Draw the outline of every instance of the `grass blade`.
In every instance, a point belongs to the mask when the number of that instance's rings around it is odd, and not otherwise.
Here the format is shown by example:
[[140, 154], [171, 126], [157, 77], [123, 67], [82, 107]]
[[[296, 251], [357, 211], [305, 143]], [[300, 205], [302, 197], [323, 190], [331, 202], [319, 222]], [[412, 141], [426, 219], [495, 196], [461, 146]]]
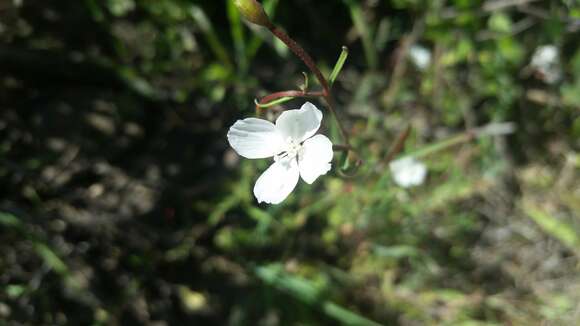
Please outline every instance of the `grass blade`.
[[343, 0], [348, 7], [350, 11], [352, 21], [362, 40], [364, 50], [367, 63], [371, 69], [376, 69], [378, 66], [378, 57], [371, 33], [368, 27], [368, 22], [365, 21], [364, 15], [359, 1], [347, 0]]
[[225, 65], [231, 68], [232, 66], [232, 62], [225, 47], [222, 44], [209, 19], [201, 7], [193, 5], [189, 9], [189, 13], [203, 33], [210, 48], [217, 58]]
[[242, 21], [239, 12], [234, 3], [234, 0], [227, 0], [227, 12], [230, 24], [230, 31], [235, 51], [236, 59], [239, 71], [242, 76], [247, 73], [248, 66], [248, 62], [245, 39], [244, 31], [242, 27]]
[[559, 220], [554, 217], [549, 215], [528, 200], [524, 200], [522, 204], [522, 208], [525, 214], [530, 218], [545, 232], [557, 240], [577, 254], [580, 254], [580, 236], [571, 226], [564, 222]]
[[348, 57], [349, 51], [348, 53], [348, 49], [346, 46], [342, 46], [342, 51], [329, 78], [329, 85], [331, 88], [340, 73]]
[[323, 298], [319, 290], [307, 280], [300, 277], [294, 276], [284, 272], [282, 266], [277, 264], [268, 266], [260, 266], [255, 269], [255, 275], [265, 283], [283, 292], [287, 293], [296, 299], [308, 305], [320, 310], [329, 317], [345, 325], [375, 326], [379, 324], [333, 302]]

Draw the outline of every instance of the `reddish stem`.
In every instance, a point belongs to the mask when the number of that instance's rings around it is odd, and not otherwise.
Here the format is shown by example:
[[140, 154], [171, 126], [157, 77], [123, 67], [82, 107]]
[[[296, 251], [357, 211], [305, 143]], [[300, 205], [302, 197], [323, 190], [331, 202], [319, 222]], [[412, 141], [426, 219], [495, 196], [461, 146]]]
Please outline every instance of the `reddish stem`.
[[396, 155], [402, 151], [406, 141], [410, 134], [411, 130], [411, 126], [409, 123], [406, 128], [399, 134], [395, 142], [391, 147], [385, 158], [384, 162], [389, 163]]
[[324, 93], [324, 97], [328, 97], [330, 93], [330, 89], [327, 81], [321, 72], [316, 65], [312, 58], [302, 47], [280, 28], [272, 24], [267, 27], [275, 36], [288, 46], [289, 49], [303, 61], [306, 65], [315, 75], [323, 89]]
[[348, 134], [342, 124], [334, 107], [334, 101], [328, 82], [316, 65], [311, 56], [295, 41], [281, 29], [276, 26], [272, 23], [266, 26], [271, 32], [275, 36], [284, 43], [285, 43], [290, 50], [302, 60], [309, 69], [313, 72], [323, 89], [322, 96], [325, 100], [328, 108], [335, 117], [340, 133], [347, 145], [351, 146]]

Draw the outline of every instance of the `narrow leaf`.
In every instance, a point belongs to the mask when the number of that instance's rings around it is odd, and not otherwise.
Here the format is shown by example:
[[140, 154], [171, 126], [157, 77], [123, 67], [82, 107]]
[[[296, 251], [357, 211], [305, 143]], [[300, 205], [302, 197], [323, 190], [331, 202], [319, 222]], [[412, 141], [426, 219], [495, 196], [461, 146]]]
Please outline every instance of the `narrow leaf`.
[[331, 88], [340, 73], [348, 57], [349, 52], [347, 47], [343, 45], [342, 50], [342, 51], [337, 61], [329, 78], [329, 85]]

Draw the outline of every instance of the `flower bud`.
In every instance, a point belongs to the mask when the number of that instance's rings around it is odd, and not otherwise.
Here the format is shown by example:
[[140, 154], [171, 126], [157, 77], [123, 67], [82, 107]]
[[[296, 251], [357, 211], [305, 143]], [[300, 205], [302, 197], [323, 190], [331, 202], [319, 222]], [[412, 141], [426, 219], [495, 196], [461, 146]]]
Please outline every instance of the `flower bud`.
[[268, 27], [271, 23], [261, 4], [255, 0], [235, 0], [234, 3], [237, 8], [240, 12], [244, 18], [253, 23], [261, 26]]

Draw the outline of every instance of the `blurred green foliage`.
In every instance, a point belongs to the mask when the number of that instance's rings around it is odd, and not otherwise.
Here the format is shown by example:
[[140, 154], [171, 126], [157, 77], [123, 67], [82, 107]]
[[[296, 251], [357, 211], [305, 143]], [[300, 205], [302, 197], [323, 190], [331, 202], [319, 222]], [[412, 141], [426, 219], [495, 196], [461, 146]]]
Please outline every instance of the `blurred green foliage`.
[[[228, 148], [225, 133], [234, 120], [255, 114], [253, 99], [278, 90], [297, 89], [306, 68], [264, 29], [244, 22], [231, 1], [141, 0], [22, 1], [0, 5], [0, 87], [0, 183], [0, 291], [0, 320], [28, 324], [124, 324], [315, 325], [504, 325], [577, 324], [580, 320], [580, 154], [580, 4], [576, 1], [469, 1], [465, 0], [319, 1], [262, 1], [271, 18], [310, 51], [328, 77], [343, 45], [349, 46], [349, 57], [334, 86], [340, 112], [365, 163], [354, 177], [344, 178], [333, 172], [311, 185], [302, 183], [281, 206], [258, 206], [252, 194], [253, 183], [270, 162], [241, 160]], [[412, 130], [399, 157], [410, 155], [420, 158], [430, 170], [425, 184], [404, 189], [394, 183], [386, 158], [395, 139], [410, 123]], [[559, 51], [557, 67], [562, 74], [554, 81], [531, 62], [538, 47], [553, 44]], [[476, 127], [511, 121], [518, 127], [513, 135], [475, 134]], [[430, 62], [425, 69], [412, 61], [412, 50], [419, 45], [430, 51]], [[326, 111], [324, 131], [338, 144], [338, 130]], [[64, 151], [49, 149], [55, 139], [64, 141]], [[294, 108], [302, 103], [296, 99], [283, 107]], [[265, 110], [264, 117], [275, 118], [275, 110]]]

